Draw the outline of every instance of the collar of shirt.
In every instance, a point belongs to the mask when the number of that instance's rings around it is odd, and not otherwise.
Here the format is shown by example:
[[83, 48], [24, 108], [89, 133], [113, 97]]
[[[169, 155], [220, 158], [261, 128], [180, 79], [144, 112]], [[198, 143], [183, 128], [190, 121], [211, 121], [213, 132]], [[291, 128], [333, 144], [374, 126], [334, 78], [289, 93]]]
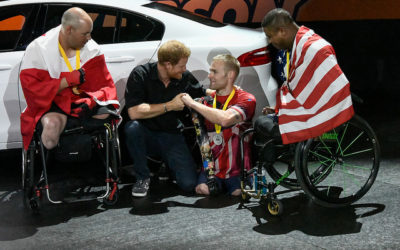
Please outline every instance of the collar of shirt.
[[[157, 62], [153, 62], [155, 63], [151, 63], [150, 66], [151, 70], [150, 71], [150, 79], [154, 81], [158, 81], [157, 80], [161, 82], [161, 80], [159, 78], [158, 70], [157, 66]], [[170, 85], [176, 85], [174, 86], [178, 85], [179, 81], [179, 80], [171, 78], [170, 80], [170, 82], [171, 80]]]

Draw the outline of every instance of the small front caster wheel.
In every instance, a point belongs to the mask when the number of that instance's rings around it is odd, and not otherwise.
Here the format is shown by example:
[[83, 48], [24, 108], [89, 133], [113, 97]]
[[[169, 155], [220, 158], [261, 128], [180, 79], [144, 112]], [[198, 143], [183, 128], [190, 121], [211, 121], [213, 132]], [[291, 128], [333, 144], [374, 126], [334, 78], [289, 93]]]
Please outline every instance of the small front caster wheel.
[[119, 192], [117, 188], [115, 191], [115, 192], [110, 193], [107, 197], [103, 199], [103, 204], [107, 206], [112, 206], [116, 204], [118, 200], [119, 196]]
[[35, 197], [31, 198], [28, 202], [28, 207], [33, 214], [38, 214], [40, 210], [40, 206], [39, 201], [37, 197]]
[[276, 199], [275, 199], [273, 200], [272, 200], [267, 203], [267, 207], [270, 214], [276, 216], [282, 215], [283, 211], [283, 206], [281, 201]]

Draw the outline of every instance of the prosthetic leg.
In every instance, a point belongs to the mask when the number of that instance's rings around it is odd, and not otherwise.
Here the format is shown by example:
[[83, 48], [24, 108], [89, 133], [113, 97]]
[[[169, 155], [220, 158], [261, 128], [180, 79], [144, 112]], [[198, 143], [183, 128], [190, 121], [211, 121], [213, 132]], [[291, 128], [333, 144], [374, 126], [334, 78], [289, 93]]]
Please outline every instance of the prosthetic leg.
[[207, 179], [207, 185], [209, 189], [210, 195], [214, 196], [219, 193], [219, 189], [215, 177], [214, 161], [213, 161], [211, 149], [208, 136], [204, 126], [201, 125], [200, 121], [200, 117], [198, 113], [193, 110], [191, 110], [192, 121], [194, 125], [196, 133], [196, 139], [200, 149], [203, 165], [204, 171], [206, 175]]

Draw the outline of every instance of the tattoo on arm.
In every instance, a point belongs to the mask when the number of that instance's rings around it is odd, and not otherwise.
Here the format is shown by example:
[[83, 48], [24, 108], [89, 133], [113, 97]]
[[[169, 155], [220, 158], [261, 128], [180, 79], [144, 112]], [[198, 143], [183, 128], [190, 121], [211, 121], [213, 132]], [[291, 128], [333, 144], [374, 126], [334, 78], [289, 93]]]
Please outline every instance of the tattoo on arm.
[[241, 120], [241, 116], [240, 115], [236, 110], [230, 109], [228, 110], [235, 115], [234, 116], [234, 117], [236, 121], [240, 121]]

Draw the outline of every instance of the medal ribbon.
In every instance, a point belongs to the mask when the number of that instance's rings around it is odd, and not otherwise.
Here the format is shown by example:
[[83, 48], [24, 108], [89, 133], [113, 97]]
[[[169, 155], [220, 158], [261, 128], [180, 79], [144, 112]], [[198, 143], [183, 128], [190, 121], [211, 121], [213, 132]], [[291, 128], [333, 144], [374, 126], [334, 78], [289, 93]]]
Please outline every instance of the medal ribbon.
[[[227, 107], [229, 103], [233, 97], [235, 93], [235, 88], [233, 88], [228, 98], [225, 102], [223, 107], [222, 110], [226, 110]], [[217, 124], [215, 124], [215, 130], [218, 135], [221, 131], [221, 126]], [[213, 108], [216, 108], [216, 102], [217, 96], [216, 93], [214, 99], [213, 104]]]
[[[60, 43], [58, 43], [59, 50], [63, 58], [65, 63], [71, 73], [73, 70], [73, 69]], [[76, 50], [76, 68], [77, 70], [80, 69], [80, 50]], [[78, 86], [74, 86], [72, 89], [72, 91], [75, 95], [79, 95], [80, 93], [79, 87]]]
[[[73, 69], [60, 43], [58, 43], [59, 50], [70, 72], [74, 71], [73, 70]], [[79, 69], [80, 67], [80, 50], [76, 50], [76, 69]]]
[[286, 62], [287, 71], [286, 74], [286, 81], [289, 82], [289, 74], [290, 62], [290, 58], [289, 51], [286, 51], [286, 57], [287, 55]]

